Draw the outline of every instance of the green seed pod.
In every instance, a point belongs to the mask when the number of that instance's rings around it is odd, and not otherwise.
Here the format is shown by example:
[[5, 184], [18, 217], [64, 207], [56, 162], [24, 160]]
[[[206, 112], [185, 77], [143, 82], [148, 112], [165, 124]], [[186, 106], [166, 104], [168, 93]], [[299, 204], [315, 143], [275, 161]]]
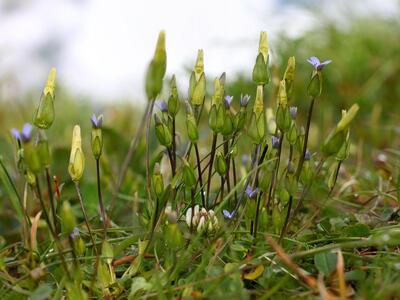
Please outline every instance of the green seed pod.
[[193, 143], [197, 143], [199, 136], [197, 124], [191, 107], [189, 103], [187, 101], [186, 104], [186, 121], [187, 129], [189, 140]]
[[296, 176], [295, 178], [294, 174], [288, 174], [285, 179], [285, 187], [290, 196], [294, 196], [295, 192], [296, 194], [298, 184], [297, 183]]
[[220, 87], [220, 95], [221, 99], [224, 99], [225, 93], [225, 86], [226, 78], [226, 74], [227, 73], [223, 72], [220, 77], [219, 79]]
[[292, 121], [290, 115], [288, 106], [284, 107], [282, 105], [278, 105], [277, 111], [276, 114], [276, 124], [279, 129], [283, 132], [287, 132], [290, 128]]
[[247, 115], [246, 110], [243, 108], [241, 108], [238, 113], [237, 112], [234, 118], [235, 127], [235, 131], [237, 132], [242, 131], [246, 123], [246, 119]]
[[84, 256], [86, 251], [86, 246], [82, 238], [78, 234], [73, 240], [73, 246], [75, 253], [79, 256]]
[[287, 136], [286, 134], [286, 138], [290, 145], [294, 146], [297, 140], [297, 130], [295, 122], [292, 122], [292, 123], [289, 130]]
[[182, 169], [183, 181], [184, 185], [188, 188], [193, 188], [196, 184], [196, 178], [193, 169], [186, 160], [184, 160], [183, 171]]
[[303, 126], [297, 127], [298, 130], [297, 133], [296, 150], [300, 153], [302, 153], [303, 149], [305, 133], [305, 130]]
[[202, 49], [199, 49], [197, 55], [196, 63], [195, 64], [194, 69], [196, 81], [200, 81], [199, 80], [202, 74], [204, 74], [204, 53]]
[[193, 72], [191, 74], [189, 85], [189, 100], [192, 105], [199, 106], [203, 104], [205, 96], [206, 82], [204, 71], [204, 55], [203, 50], [199, 49], [196, 62]]
[[77, 182], [82, 178], [85, 166], [85, 161], [84, 154], [82, 149], [81, 136], [81, 130], [79, 125], [75, 125], [73, 132], [71, 149], [70, 158], [68, 169], [71, 179], [75, 182]]
[[222, 153], [218, 152], [216, 156], [215, 169], [215, 170], [220, 176], [224, 176], [226, 172], [227, 168], [225, 159]]
[[309, 83], [307, 90], [308, 95], [313, 98], [319, 97], [321, 95], [322, 91], [322, 74], [320, 71], [314, 70], [312, 73], [310, 82]]
[[336, 132], [335, 128], [328, 136], [326, 140], [324, 142], [321, 148], [321, 150], [324, 156], [327, 157], [334, 155], [336, 155], [345, 143], [346, 139], [347, 132], [343, 132], [343, 131]]
[[313, 171], [311, 166], [310, 161], [304, 161], [304, 162], [300, 177], [301, 182], [305, 185], [309, 184], [313, 178]]
[[211, 107], [209, 114], [209, 126], [211, 130], [215, 133], [216, 133], [220, 132], [224, 124], [224, 110], [221, 103], [217, 104], [213, 103]]
[[222, 128], [221, 131], [222, 135], [226, 137], [229, 136], [233, 133], [234, 128], [232, 115], [230, 111], [228, 110], [226, 110], [225, 113], [224, 123]]
[[170, 147], [172, 144], [172, 135], [169, 129], [159, 118], [157, 114], [154, 115], [155, 123], [155, 130], [156, 136], [160, 144], [166, 147]]
[[350, 149], [350, 142], [349, 138], [350, 134], [348, 129], [346, 139], [344, 143], [336, 155], [336, 160], [341, 161], [343, 161], [348, 158]]
[[109, 265], [111, 265], [112, 262], [114, 257], [114, 253], [112, 245], [106, 240], [104, 240], [102, 244], [102, 257], [105, 263], [106, 263]]
[[69, 234], [73, 231], [76, 226], [76, 220], [71, 208], [71, 207], [68, 201], [64, 201], [61, 207], [60, 214], [60, 216], [62, 227], [63, 232]]
[[176, 83], [176, 79], [174, 74], [170, 82], [170, 95], [168, 101], [168, 113], [172, 116], [176, 116], [179, 110], [179, 100], [177, 88]]
[[163, 79], [166, 71], [166, 67], [167, 59], [165, 47], [165, 31], [160, 31], [158, 38], [156, 48], [153, 58], [150, 63], [147, 70], [145, 83], [145, 87], [146, 93], [148, 100], [154, 100], [159, 93], [161, 92], [163, 84]]
[[282, 227], [283, 223], [283, 215], [280, 211], [278, 207], [279, 206], [274, 206], [272, 213], [272, 222], [274, 231], [277, 235], [279, 233]]
[[47, 82], [42, 93], [39, 104], [34, 114], [33, 122], [38, 128], [45, 129], [49, 128], [52, 124], [54, 120], [55, 116], [54, 107], [55, 93], [55, 89], [56, 69], [52, 68], [48, 76]]
[[262, 54], [263, 53], [259, 53], [256, 59], [256, 61], [253, 69], [252, 76], [253, 82], [254, 82], [258, 85], [264, 85], [268, 83], [269, 81], [268, 61], [268, 59], [266, 63]]
[[154, 167], [153, 176], [153, 185], [154, 191], [155, 193], [158, 198], [161, 198], [162, 195], [164, 190], [164, 184], [162, 175], [160, 171], [160, 168], [159, 163], [156, 163]]
[[291, 100], [293, 93], [293, 89], [294, 83], [293, 85], [294, 80], [295, 66], [295, 57], [293, 56], [291, 57], [289, 57], [287, 66], [285, 71], [284, 78], [284, 79], [286, 83], [286, 92], [288, 100]]
[[50, 154], [48, 142], [47, 138], [44, 131], [40, 129], [39, 133], [39, 137], [37, 147], [38, 151], [38, 155], [42, 166], [45, 167], [49, 167], [50, 165]]
[[253, 112], [253, 114], [248, 130], [248, 134], [251, 139], [252, 139], [253, 143], [258, 144], [262, 143], [263, 140], [265, 136], [265, 120], [264, 115], [260, 114], [262, 115], [257, 116], [257, 114]]

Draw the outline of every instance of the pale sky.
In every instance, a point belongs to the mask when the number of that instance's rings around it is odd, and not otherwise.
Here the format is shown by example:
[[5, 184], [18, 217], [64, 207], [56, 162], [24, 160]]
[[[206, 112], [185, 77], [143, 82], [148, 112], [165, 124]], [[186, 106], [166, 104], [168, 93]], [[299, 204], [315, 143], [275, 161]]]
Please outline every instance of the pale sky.
[[[122, 0], [57, 0], [39, 0], [35, 1], [15, 0], [0, 0], [0, 79], [11, 78], [16, 80], [18, 89], [24, 89], [41, 86], [46, 77], [47, 70], [52, 66], [57, 67], [59, 80], [77, 97], [85, 95], [94, 101], [115, 100], [132, 100], [143, 101], [143, 80], [146, 67], [153, 53], [158, 32], [163, 29], [167, 35], [167, 52], [168, 58], [167, 77], [177, 74], [179, 84], [185, 91], [188, 79], [184, 67], [191, 67], [196, 56], [197, 49], [204, 48], [205, 58], [205, 72], [212, 78], [226, 70], [228, 78], [239, 71], [251, 71], [257, 50], [258, 37], [261, 30], [268, 31], [273, 56], [273, 43], [278, 37], [278, 32], [284, 32], [293, 36], [301, 34], [317, 23], [315, 16], [303, 8], [289, 4], [297, 1], [223, 0], [203, 0], [199, 1], [183, 0], [150, 0], [144, 1]], [[398, 0], [356, 0], [351, 2], [351, 9], [360, 14], [391, 14], [398, 13]], [[346, 1], [338, 1], [307, 1], [319, 3], [322, 15], [340, 19]], [[2, 91], [10, 92], [4, 85]]]

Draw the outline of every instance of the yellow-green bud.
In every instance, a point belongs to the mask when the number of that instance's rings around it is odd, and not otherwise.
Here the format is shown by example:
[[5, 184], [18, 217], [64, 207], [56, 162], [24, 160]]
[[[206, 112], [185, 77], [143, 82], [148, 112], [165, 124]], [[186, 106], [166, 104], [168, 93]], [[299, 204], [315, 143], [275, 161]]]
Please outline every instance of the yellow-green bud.
[[296, 125], [293, 121], [291, 125], [291, 126], [286, 136], [286, 138], [290, 145], [294, 146], [297, 140], [297, 130]]
[[220, 176], [224, 176], [226, 172], [227, 168], [225, 159], [222, 153], [218, 152], [216, 156], [215, 169], [215, 170]]
[[36, 174], [40, 171], [41, 165], [41, 163], [38, 152], [38, 147], [34, 145], [32, 141], [23, 144], [24, 152], [24, 158], [29, 170], [33, 173]]
[[56, 69], [52, 68], [49, 73], [47, 81], [42, 93], [39, 104], [34, 114], [34, 118], [33, 122], [38, 128], [45, 129], [49, 128], [52, 124], [54, 120], [55, 114], [54, 109], [55, 89]]
[[166, 147], [170, 147], [172, 143], [172, 135], [169, 129], [160, 119], [157, 114], [154, 115], [155, 123], [155, 130], [156, 136], [160, 144]]
[[103, 144], [102, 127], [103, 115], [98, 116], [97, 118], [94, 114], [91, 119], [92, 123], [91, 140], [91, 146], [93, 155], [95, 159], [99, 159], [102, 153]]
[[234, 118], [235, 124], [235, 130], [238, 132], [242, 130], [243, 130], [244, 126], [245, 126], [247, 113], [245, 108], [241, 108], [238, 113], [237, 112]]
[[304, 162], [300, 177], [302, 183], [305, 184], [309, 184], [313, 178], [313, 172], [312, 168], [310, 164], [310, 161], [304, 161]]
[[225, 93], [225, 86], [226, 78], [226, 74], [227, 73], [223, 72], [220, 77], [219, 79], [220, 89], [220, 95], [221, 99], [224, 99]]
[[85, 161], [84, 154], [82, 148], [81, 134], [81, 130], [79, 125], [75, 125], [73, 131], [72, 141], [71, 146], [71, 150], [69, 164], [68, 169], [71, 179], [75, 182], [77, 182], [82, 178], [84, 170], [85, 165]]
[[286, 83], [286, 92], [288, 100], [290, 100], [292, 97], [293, 91], [293, 87], [295, 68], [295, 57], [293, 56], [291, 57], [289, 57], [288, 62], [284, 75], [284, 79]]
[[332, 189], [334, 187], [337, 177], [339, 171], [338, 164], [339, 166], [339, 161], [335, 161], [331, 166], [329, 169], [328, 186], [329, 189]]
[[286, 177], [285, 183], [285, 187], [290, 196], [291, 195], [293, 197], [297, 190], [297, 182], [296, 178], [294, 174], [288, 174]]
[[36, 185], [36, 177], [34, 173], [33, 173], [28, 169], [25, 175], [25, 178], [29, 185], [34, 186]]
[[64, 201], [61, 207], [60, 214], [61, 221], [62, 227], [63, 232], [69, 234], [73, 231], [76, 226], [76, 220], [71, 208], [71, 207], [68, 201]]
[[347, 113], [344, 109], [342, 112], [342, 117], [338, 124], [337, 125], [337, 131], [343, 131], [347, 129], [352, 121], [356, 115], [359, 109], [359, 105], [358, 104], [354, 104], [349, 110]]
[[199, 49], [198, 52], [196, 62], [194, 68], [196, 82], [197, 80], [198, 82], [201, 76], [204, 72], [204, 53], [202, 49]]
[[258, 115], [265, 113], [264, 112], [264, 108], [263, 91], [263, 87], [262, 85], [258, 85], [257, 88], [256, 96], [254, 106], [252, 111]]
[[153, 176], [153, 185], [154, 191], [157, 197], [159, 198], [162, 196], [164, 189], [164, 184], [162, 175], [160, 171], [160, 168], [159, 163], [156, 163], [154, 167]]
[[164, 233], [164, 236], [166, 243], [168, 249], [174, 251], [182, 248], [184, 244], [184, 241], [183, 236], [180, 230], [178, 225], [175, 223], [170, 224], [166, 225]]
[[344, 161], [349, 156], [350, 146], [350, 142], [349, 138], [350, 134], [349, 130], [347, 130], [347, 134], [346, 139], [344, 143], [337, 154], [336, 155], [336, 160], [340, 161]]
[[252, 139], [255, 144], [260, 144], [263, 140], [265, 136], [265, 130], [266, 126], [264, 113], [263, 94], [263, 86], [259, 85], [257, 88], [255, 103], [253, 108], [253, 112], [252, 117], [248, 131], [248, 134]]
[[176, 79], [174, 74], [170, 82], [170, 95], [168, 101], [168, 111], [171, 116], [176, 116], [179, 110], [179, 100], [177, 88], [176, 83]]
[[259, 46], [259, 54], [260, 52], [263, 56], [265, 61], [267, 61], [268, 53], [268, 42], [267, 33], [263, 31], [261, 33], [260, 31]]
[[206, 81], [204, 73], [200, 76], [200, 77], [198, 81], [196, 83], [194, 87], [191, 99], [191, 104], [196, 105], [202, 105], [203, 102], [205, 97]]
[[163, 79], [166, 71], [166, 67], [167, 59], [165, 47], [165, 32], [161, 31], [159, 34], [155, 51], [153, 58], [150, 63], [147, 70], [146, 77], [145, 86], [146, 94], [149, 100], [154, 100], [159, 93], [161, 92], [163, 83]]
[[217, 104], [213, 103], [211, 107], [209, 115], [209, 126], [212, 131], [216, 133], [221, 131], [222, 128], [224, 124], [224, 111], [223, 107], [221, 103]]
[[224, 136], [228, 136], [232, 134], [233, 133], [234, 127], [232, 115], [230, 111], [228, 110], [226, 110], [225, 113], [224, 122], [223, 126], [221, 130], [222, 135]]

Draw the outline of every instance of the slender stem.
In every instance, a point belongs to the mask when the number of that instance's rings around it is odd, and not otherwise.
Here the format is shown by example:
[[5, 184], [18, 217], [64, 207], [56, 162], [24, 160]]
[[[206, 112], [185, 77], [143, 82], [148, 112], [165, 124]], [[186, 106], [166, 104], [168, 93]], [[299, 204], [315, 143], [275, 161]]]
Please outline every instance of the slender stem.
[[50, 205], [52, 213], [53, 220], [54, 226], [55, 231], [57, 231], [57, 219], [55, 206], [54, 201], [53, 193], [51, 183], [50, 172], [49, 167], [46, 167], [45, 170], [47, 183], [49, 198]]
[[313, 109], [316, 98], [317, 97], [313, 97], [309, 108], [308, 115], [307, 123], [304, 140], [303, 146], [302, 153], [301, 157], [300, 157], [296, 172], [296, 178], [298, 179], [299, 177], [304, 163], [305, 155], [307, 148], [309, 133], [310, 126], [312, 117]]
[[174, 163], [173, 150], [171, 146], [171, 148], [167, 147], [166, 149], [168, 154], [169, 159], [171, 168], [172, 178], [174, 177], [176, 173]]
[[193, 233], [193, 219], [194, 215], [195, 199], [195, 192], [193, 188], [191, 190], [191, 207], [192, 209], [191, 214], [190, 229], [190, 233]]
[[173, 138], [172, 145], [172, 149], [174, 165], [174, 170], [176, 170], [177, 161], [176, 150], [176, 123], [175, 116], [173, 116], [172, 121], [172, 134]]
[[150, 173], [150, 131], [151, 119], [154, 106], [155, 100], [151, 100], [150, 107], [147, 114], [146, 123], [146, 188], [148, 196], [148, 200], [151, 201], [151, 192], [150, 188], [151, 184]]
[[224, 154], [226, 162], [226, 170], [225, 179], [227, 187], [227, 193], [229, 194], [231, 189], [230, 182], [230, 158], [231, 156], [229, 152], [229, 139], [225, 137], [224, 138]]
[[285, 235], [287, 230], [287, 227], [288, 225], [291, 212], [291, 209], [293, 200], [293, 196], [291, 195], [290, 194], [288, 205], [285, 221], [283, 226], [281, 232], [278, 243], [282, 243], [281, 242]]
[[37, 188], [36, 193], [34, 192], [37, 196], [41, 205], [45, 219], [48, 225], [50, 233], [55, 241], [56, 246], [58, 251], [57, 251], [61, 261], [61, 263], [69, 279], [73, 279], [70, 273], [64, 258], [63, 253], [62, 255], [63, 250], [58, 236], [53, 229], [53, 228], [50, 222], [49, 216], [48, 216], [46, 208], [41, 195], [41, 192], [39, 184], [38, 176], [36, 176], [36, 186]]
[[142, 136], [143, 131], [145, 126], [149, 108], [150, 107], [150, 103], [148, 102], [144, 113], [140, 122], [140, 124], [135, 135], [132, 139], [127, 153], [123, 163], [121, 167], [120, 175], [118, 179], [115, 193], [112, 199], [110, 207], [111, 206], [112, 207], [115, 201], [123, 183], [129, 166], [130, 162], [137, 147]]
[[100, 171], [100, 166], [99, 159], [96, 159], [96, 163], [97, 183], [97, 188], [99, 205], [101, 216], [103, 224], [104, 233], [103, 234], [103, 239], [105, 240], [107, 236], [107, 217], [105, 211], [102, 194], [101, 188]]
[[268, 209], [272, 203], [273, 206], [275, 191], [275, 185], [278, 174], [280, 163], [281, 154], [282, 146], [284, 135], [283, 131], [280, 137], [278, 151], [276, 156], [277, 158], [273, 172], [269, 189], [267, 204]]
[[208, 207], [209, 197], [210, 188], [212, 176], [212, 170], [214, 159], [216, 147], [217, 139], [217, 133], [214, 133], [213, 136], [212, 147], [211, 149], [210, 162], [208, 176], [207, 186], [206, 199], [206, 203]]
[[[237, 184], [237, 179], [236, 170], [235, 157], [233, 157], [232, 160], [232, 168], [233, 174], [234, 188]], [[236, 204], [238, 200], [237, 195], [237, 190], [235, 188], [234, 196], [235, 202]]]
[[[224, 191], [225, 177], [223, 176], [221, 176], [221, 187], [220, 198], [220, 202], [224, 201], [223, 200], [224, 195]], [[217, 204], [217, 197], [216, 200], [215, 198], [216, 202], [215, 204]]]
[[95, 250], [96, 255], [98, 255], [96, 244], [93, 234], [91, 230], [86, 212], [85, 208], [84, 207], [83, 200], [80, 187], [79, 182], [75, 182], [75, 186], [78, 197], [83, 215], [84, 216], [84, 220], [88, 230], [93, 246], [94, 252]]
[[194, 145], [196, 157], [197, 162], [198, 178], [200, 186], [200, 190], [202, 202], [203, 207], [206, 207], [205, 197], [204, 193], [204, 189], [203, 185], [202, 176], [201, 166], [200, 159], [199, 151], [197, 143], [194, 143]]
[[342, 162], [343, 161], [339, 161], [337, 167], [335, 171], [335, 176], [333, 185], [328, 194], [328, 198], [330, 197], [335, 187], [337, 180], [340, 169]]

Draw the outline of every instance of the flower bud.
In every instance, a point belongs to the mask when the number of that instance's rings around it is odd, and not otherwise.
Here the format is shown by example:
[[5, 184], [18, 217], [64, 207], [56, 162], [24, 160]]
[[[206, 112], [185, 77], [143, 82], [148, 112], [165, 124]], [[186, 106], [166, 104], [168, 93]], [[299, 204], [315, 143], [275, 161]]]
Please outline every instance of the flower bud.
[[336, 160], [340, 161], [344, 161], [349, 156], [350, 146], [350, 142], [349, 138], [350, 134], [349, 130], [347, 130], [347, 135], [345, 141], [339, 151], [336, 155]]
[[191, 102], [191, 104], [196, 105], [202, 105], [205, 97], [206, 81], [204, 73], [200, 76], [200, 78], [196, 83], [193, 90], [192, 97], [190, 98]]
[[93, 114], [92, 118], [91, 119], [92, 124], [91, 139], [91, 145], [93, 156], [97, 161], [100, 157], [102, 153], [103, 143], [102, 128], [103, 114], [98, 117], [97, 117]]
[[352, 121], [356, 115], [359, 109], [359, 105], [358, 104], [354, 104], [349, 110], [347, 113], [344, 109], [342, 112], [342, 117], [338, 124], [337, 125], [337, 131], [343, 131], [347, 129]]
[[314, 70], [312, 73], [310, 82], [309, 83], [307, 88], [307, 92], [310, 97], [315, 98], [320, 96], [322, 92], [322, 73], [319, 71]]
[[200, 81], [199, 80], [201, 76], [204, 72], [204, 53], [202, 49], [199, 49], [198, 52], [196, 62], [194, 67], [194, 71], [196, 76], [196, 81]]
[[269, 81], [268, 61], [269, 60], [265, 61], [263, 56], [260, 52], [256, 58], [256, 62], [253, 69], [252, 76], [253, 81], [258, 85], [264, 85], [268, 83]]
[[39, 104], [34, 114], [33, 122], [38, 128], [45, 129], [49, 128], [52, 124], [54, 120], [55, 114], [54, 110], [55, 90], [56, 69], [52, 68], [49, 73], [47, 81], [42, 93]]
[[41, 163], [40, 158], [38, 152], [39, 148], [37, 146], [36, 147], [32, 141], [23, 144], [24, 154], [24, 158], [29, 170], [33, 173], [36, 174], [40, 171], [41, 167]]
[[183, 177], [183, 182], [185, 186], [189, 188], [193, 188], [196, 184], [196, 178], [193, 169], [185, 159], [183, 162], [183, 169], [182, 173]]
[[78, 256], [84, 256], [84, 255], [86, 251], [86, 247], [84, 242], [80, 235], [79, 231], [77, 227], [75, 227], [73, 231], [70, 235], [73, 244], [73, 248], [75, 252]]
[[291, 126], [286, 136], [286, 138], [290, 145], [295, 145], [297, 138], [297, 130], [296, 125], [293, 121], [291, 125]]
[[198, 50], [198, 54], [195, 66], [193, 71], [192, 71], [189, 83], [189, 100], [192, 105], [198, 105], [196, 106], [202, 105], [205, 97], [206, 81], [204, 70], [204, 57], [203, 50]]
[[189, 140], [193, 143], [197, 143], [199, 135], [198, 130], [197, 124], [191, 107], [189, 103], [187, 101], [186, 103], [186, 121], [187, 129]]
[[85, 161], [84, 154], [82, 149], [81, 134], [81, 130], [79, 125], [75, 125], [73, 132], [72, 140], [70, 157], [68, 169], [71, 179], [75, 182], [77, 182], [82, 178], [84, 170], [85, 165]]
[[74, 229], [76, 226], [76, 220], [71, 208], [71, 207], [68, 201], [64, 201], [61, 207], [60, 214], [60, 216], [62, 227], [63, 232], [69, 234], [74, 231]]
[[215, 169], [215, 170], [220, 176], [224, 176], [226, 172], [227, 168], [225, 159], [222, 153], [218, 152], [216, 156]]
[[285, 179], [285, 187], [290, 196], [294, 196], [295, 192], [296, 194], [298, 184], [297, 183], [296, 176], [295, 178], [294, 174], [288, 174]]
[[271, 140], [272, 148], [274, 149], [278, 149], [280, 144], [280, 139], [278, 137], [274, 136], [272, 136]]
[[264, 111], [263, 98], [263, 86], [259, 85], [257, 88], [257, 92], [255, 102], [253, 109], [253, 113], [252, 117], [248, 131], [248, 134], [252, 139], [254, 143], [259, 144], [263, 141], [265, 134], [265, 128], [266, 124], [265, 123]]
[[171, 251], [175, 251], [182, 248], [184, 244], [184, 239], [179, 227], [176, 223], [172, 223], [165, 226], [164, 236], [166, 243], [167, 248], [171, 250]]
[[155, 124], [155, 131], [157, 139], [161, 145], [165, 146], [166, 147], [170, 147], [172, 143], [172, 135], [169, 129], [160, 119], [157, 114], [154, 114]]
[[297, 114], [297, 107], [293, 106], [289, 108], [290, 115], [293, 121], [294, 119], [295, 121]]
[[222, 135], [226, 137], [227, 136], [231, 135], [233, 133], [234, 127], [232, 115], [230, 111], [226, 109], [225, 114], [223, 126], [221, 130]]
[[150, 63], [147, 70], [145, 83], [145, 87], [146, 93], [148, 100], [154, 100], [159, 93], [161, 92], [163, 83], [163, 79], [166, 71], [166, 67], [167, 59], [165, 47], [165, 32], [161, 31], [159, 34], [155, 51], [153, 58]]
[[171, 116], [176, 116], [179, 110], [179, 100], [177, 88], [176, 83], [176, 79], [174, 74], [170, 82], [170, 95], [168, 101], [168, 111]]
[[235, 130], [236, 132], [240, 132], [244, 127], [246, 123], [246, 117], [247, 115], [246, 110], [242, 109], [234, 116], [234, 124]]
[[287, 132], [290, 128], [292, 121], [291, 119], [289, 110], [287, 106], [285, 107], [278, 105], [277, 111], [276, 114], [276, 124], [279, 129], [283, 132]]
[[241, 97], [240, 102], [240, 106], [244, 108], [246, 108], [250, 100], [250, 96], [246, 94], [246, 95]]
[[339, 169], [338, 167], [339, 161], [335, 161], [331, 166], [329, 169], [328, 185], [328, 188], [331, 189], [333, 188], [336, 182], [336, 180], [338, 175]]
[[281, 80], [279, 85], [278, 94], [278, 105], [284, 107], [282, 108], [286, 108], [287, 106], [288, 101], [287, 97], [286, 88], [286, 82], [285, 80]]
[[158, 198], [161, 198], [162, 195], [164, 190], [164, 186], [162, 174], [161, 175], [159, 163], [156, 163], [154, 167], [153, 176], [153, 185], [154, 191], [155, 193]]
[[286, 88], [287, 98], [290, 100], [292, 98], [293, 90], [294, 74], [295, 70], [295, 57], [293, 56], [291, 57], [289, 57], [288, 62], [284, 75], [284, 79], [286, 83]]

